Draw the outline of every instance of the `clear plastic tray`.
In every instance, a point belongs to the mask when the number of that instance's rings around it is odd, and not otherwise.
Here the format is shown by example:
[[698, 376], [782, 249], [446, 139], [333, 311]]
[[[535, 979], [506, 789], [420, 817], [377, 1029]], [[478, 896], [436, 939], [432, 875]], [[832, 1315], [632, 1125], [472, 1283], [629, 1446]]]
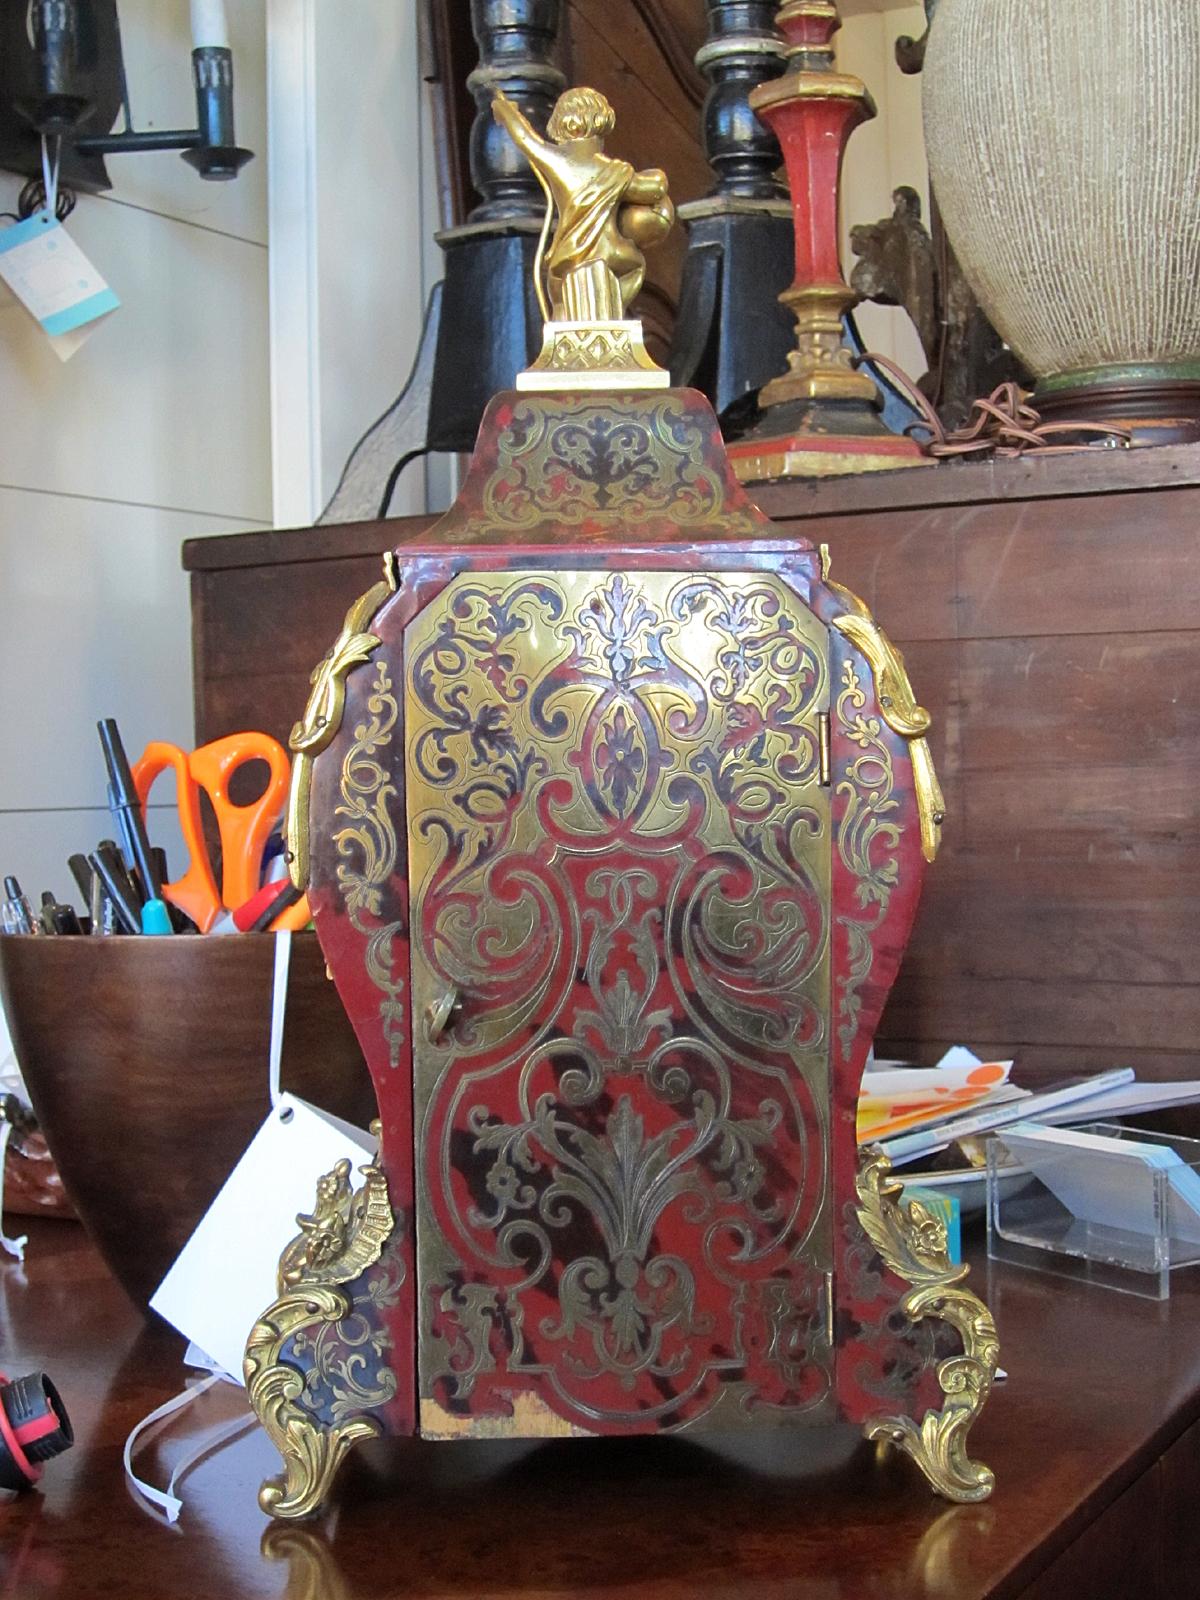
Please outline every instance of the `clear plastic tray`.
[[[1200, 1263], [1200, 1241], [1173, 1231], [1173, 1206], [1168, 1172], [1141, 1167], [1091, 1151], [1089, 1161], [1109, 1161], [1113, 1166], [1112, 1196], [1127, 1202], [1130, 1228], [1077, 1217], [1043, 1180], [1027, 1170], [1025, 1183], [1014, 1182], [1013, 1156], [1000, 1130], [989, 1140], [987, 1194], [988, 1253], [990, 1258], [1159, 1300], [1169, 1298], [1172, 1271]], [[1116, 1125], [1097, 1122], [1076, 1131], [1168, 1146], [1200, 1173], [1200, 1141]]]

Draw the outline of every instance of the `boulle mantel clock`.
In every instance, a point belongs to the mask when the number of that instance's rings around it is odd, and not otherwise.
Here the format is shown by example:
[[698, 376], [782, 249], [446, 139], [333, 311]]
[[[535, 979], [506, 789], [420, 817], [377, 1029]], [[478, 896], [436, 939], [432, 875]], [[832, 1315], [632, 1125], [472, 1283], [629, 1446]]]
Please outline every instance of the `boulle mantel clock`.
[[315, 1206], [279, 1263], [279, 1295], [250, 1333], [245, 1368], [251, 1402], [284, 1458], [284, 1476], [263, 1486], [262, 1505], [280, 1517], [317, 1510], [354, 1442], [388, 1432], [444, 1440], [772, 1428], [849, 1421], [909, 1452], [940, 1493], [964, 1501], [990, 1494], [992, 1474], [968, 1457], [967, 1432], [989, 1391], [998, 1357], [993, 1320], [948, 1261], [943, 1226], [900, 1192], [882, 1155], [856, 1146], [856, 1099], [868, 1048], [910, 930], [924, 867], [936, 855], [943, 804], [904, 663], [859, 600], [831, 579], [823, 552], [772, 527], [734, 480], [710, 407], [697, 392], [671, 389], [626, 313], [641, 277], [641, 252], [672, 224], [665, 180], [603, 154], [612, 111], [592, 90], [568, 90], [541, 138], [503, 98], [495, 108], [540, 177], [557, 224], [538, 257], [547, 333], [539, 360], [489, 406], [459, 500], [420, 542], [389, 555], [380, 582], [350, 608], [295, 730], [289, 841], [294, 879], [306, 887], [329, 969], [359, 1036], [378, 1093], [380, 1150], [356, 1189], [346, 1164], [319, 1179]]

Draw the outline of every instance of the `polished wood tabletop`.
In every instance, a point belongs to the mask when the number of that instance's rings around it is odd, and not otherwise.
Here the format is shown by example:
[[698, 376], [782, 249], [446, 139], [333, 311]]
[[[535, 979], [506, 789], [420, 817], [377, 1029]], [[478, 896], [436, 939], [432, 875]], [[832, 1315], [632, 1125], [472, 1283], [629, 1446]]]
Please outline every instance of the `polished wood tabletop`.
[[[1109, 1530], [1088, 1546], [1089, 1597], [1196, 1593], [1171, 1572], [1200, 1569], [1195, 1516], [1160, 1526], [1174, 1477], [1192, 1501], [1200, 1467], [1194, 1424], [1200, 1412], [1200, 1274], [1181, 1274], [1168, 1305], [977, 1262], [972, 1279], [995, 1311], [1008, 1380], [998, 1388], [972, 1436], [973, 1452], [995, 1469], [999, 1486], [986, 1505], [952, 1507], [937, 1499], [905, 1458], [882, 1458], [845, 1429], [761, 1435], [712, 1447], [685, 1438], [464, 1444], [388, 1443], [360, 1449], [338, 1481], [333, 1510], [315, 1523], [274, 1525], [257, 1509], [256, 1490], [277, 1459], [257, 1426], [202, 1459], [182, 1481], [182, 1519], [169, 1528], [126, 1488], [121, 1459], [124, 1438], [137, 1421], [183, 1385], [182, 1340], [163, 1325], [141, 1320], [74, 1222], [31, 1223], [27, 1264], [0, 1266], [0, 1367], [11, 1376], [43, 1368], [60, 1388], [76, 1429], [76, 1447], [49, 1464], [38, 1490], [0, 1504], [1, 1600], [382, 1600], [386, 1597], [706, 1597], [710, 1600], [962, 1600], [1028, 1594], [1070, 1600], [1088, 1530]], [[246, 1410], [241, 1391], [220, 1385], [149, 1439], [136, 1462], [145, 1477], [164, 1484], [175, 1462]]]

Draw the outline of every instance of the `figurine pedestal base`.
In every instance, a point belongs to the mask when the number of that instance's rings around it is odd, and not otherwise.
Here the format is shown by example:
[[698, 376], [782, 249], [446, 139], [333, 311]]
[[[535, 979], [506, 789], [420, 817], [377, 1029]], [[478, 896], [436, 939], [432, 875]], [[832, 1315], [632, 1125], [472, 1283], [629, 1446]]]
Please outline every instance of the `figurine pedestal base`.
[[582, 386], [590, 390], [635, 391], [670, 387], [670, 374], [658, 366], [645, 349], [642, 322], [629, 320], [557, 321], [546, 322], [542, 348], [535, 362], [516, 376], [516, 390], [524, 392], [578, 392]]

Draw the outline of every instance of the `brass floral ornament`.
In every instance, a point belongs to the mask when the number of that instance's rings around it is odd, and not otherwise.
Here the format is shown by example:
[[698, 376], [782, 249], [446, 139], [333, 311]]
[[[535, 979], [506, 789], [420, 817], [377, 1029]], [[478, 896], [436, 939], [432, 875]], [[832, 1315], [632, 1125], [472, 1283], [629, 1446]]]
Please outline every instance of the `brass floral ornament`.
[[571, 87], [559, 97], [543, 139], [503, 91], [495, 93], [493, 114], [529, 162], [546, 195], [547, 209], [534, 267], [535, 287], [546, 325], [543, 349], [531, 368], [517, 375], [518, 389], [645, 388], [669, 387], [669, 374], [657, 366], [645, 350], [640, 323], [627, 315], [644, 279], [644, 248], [664, 240], [676, 216], [661, 169], [636, 170], [630, 163], [604, 154], [603, 141], [616, 122], [611, 106], [597, 90]]
[[893, 1443], [912, 1457], [938, 1493], [958, 1502], [986, 1500], [995, 1485], [992, 1470], [967, 1456], [967, 1434], [989, 1395], [998, 1364], [998, 1342], [994, 1320], [983, 1302], [961, 1284], [970, 1269], [949, 1261], [945, 1224], [917, 1200], [902, 1201], [902, 1185], [890, 1175], [890, 1161], [878, 1147], [868, 1152], [856, 1180], [859, 1222], [886, 1266], [911, 1285], [898, 1307], [914, 1323], [930, 1317], [950, 1324], [962, 1338], [963, 1354], [941, 1361], [937, 1376], [947, 1402], [941, 1411], [929, 1410], [919, 1424], [907, 1417], [875, 1416], [863, 1424], [866, 1437]]
[[277, 1270], [280, 1293], [302, 1284], [348, 1282], [377, 1261], [394, 1223], [383, 1172], [374, 1164], [361, 1168], [365, 1183], [356, 1193], [351, 1186], [349, 1160], [343, 1159], [318, 1180], [316, 1201], [312, 1214], [300, 1214], [296, 1220], [301, 1232], [284, 1251]]
[[373, 1391], [356, 1384], [354, 1396], [335, 1398], [333, 1422], [325, 1422], [300, 1403], [306, 1388], [306, 1371], [287, 1355], [317, 1344], [324, 1329], [343, 1326], [354, 1313], [356, 1302], [342, 1286], [351, 1283], [379, 1261], [395, 1224], [382, 1169], [372, 1162], [360, 1169], [365, 1181], [357, 1192], [351, 1187], [349, 1162], [341, 1161], [319, 1180], [313, 1212], [296, 1218], [301, 1231], [280, 1257], [279, 1296], [253, 1327], [248, 1339], [243, 1370], [250, 1404], [284, 1460], [284, 1477], [265, 1482], [258, 1498], [263, 1511], [278, 1517], [302, 1517], [317, 1509], [348, 1450], [358, 1441], [381, 1433], [378, 1420], [351, 1406], [352, 1399], [363, 1405], [390, 1399], [395, 1384], [378, 1383]]
[[390, 552], [384, 557], [384, 577], [349, 607], [337, 640], [310, 676], [312, 686], [302, 718], [292, 728], [288, 744], [294, 755], [285, 828], [291, 881], [301, 891], [308, 887], [310, 868], [308, 825], [313, 763], [317, 755], [331, 743], [340, 727], [344, 710], [346, 677], [353, 668], [368, 659], [381, 640], [366, 629], [371, 619], [398, 587], [394, 555]]

